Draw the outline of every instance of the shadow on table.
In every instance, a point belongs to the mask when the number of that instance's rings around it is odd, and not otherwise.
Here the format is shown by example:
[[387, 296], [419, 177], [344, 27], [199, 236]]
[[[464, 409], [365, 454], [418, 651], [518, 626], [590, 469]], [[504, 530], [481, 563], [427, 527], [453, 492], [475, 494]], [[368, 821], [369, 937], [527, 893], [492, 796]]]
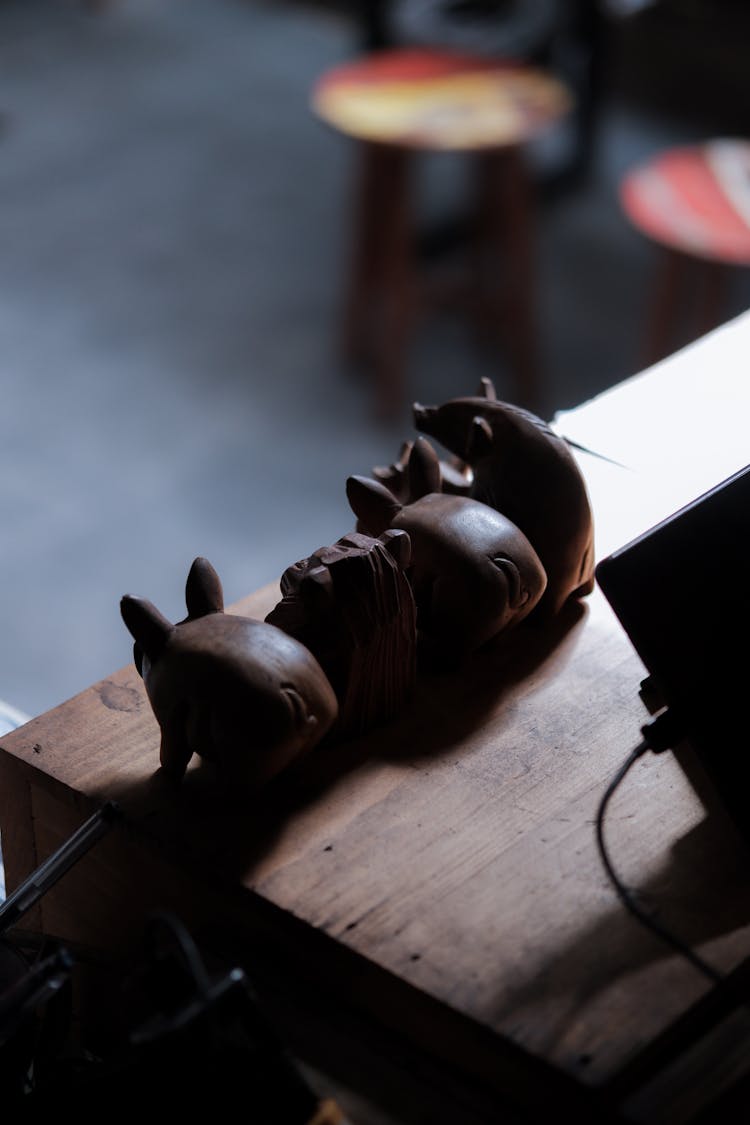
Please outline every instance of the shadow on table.
[[[522, 969], [513, 985], [503, 990], [493, 1017], [502, 1021], [504, 1013], [512, 1013], [515, 1020], [522, 1011], [545, 1009], [551, 1016], [534, 1024], [543, 1028], [544, 1053], [575, 1052], [577, 1015], [599, 1002], [609, 1014], [602, 1026], [612, 1026], [618, 1007], [618, 984], [656, 961], [677, 956], [674, 951], [633, 918], [619, 901], [593, 924], [559, 947], [541, 970], [524, 977]], [[750, 889], [747, 853], [738, 844], [736, 833], [716, 813], [703, 819], [674, 844], [655, 873], [644, 884], [630, 888], [639, 902], [661, 925], [692, 949], [750, 926]], [[644, 976], [640, 1007], [656, 1013], [669, 1010], [670, 998], [661, 988], [656, 996]], [[708, 983], [697, 971], [676, 959], [675, 972], [695, 973], [695, 999]], [[576, 1059], [583, 1073], [594, 1061], [588, 1049]], [[704, 958], [721, 973], [725, 966], [713, 963], [710, 952]], [[748, 952], [746, 940], [742, 950], [735, 945], [736, 954]], [[684, 1001], [684, 987], [678, 992]], [[604, 1038], [599, 1046], [607, 1050]]]
[[566, 607], [552, 622], [539, 627], [529, 623], [474, 654], [459, 670], [421, 675], [413, 701], [398, 717], [353, 740], [320, 744], [305, 759], [250, 797], [222, 788], [210, 764], [194, 761], [183, 781], [177, 785], [160, 770], [136, 785], [126, 782], [114, 795], [129, 816], [137, 818], [146, 834], [152, 826], [160, 848], [181, 859], [188, 855], [214, 875], [217, 870], [230, 879], [244, 876], [270, 851], [291, 820], [320, 801], [337, 782], [369, 763], [392, 762], [417, 765], [460, 751], [460, 743], [497, 713], [523, 682], [538, 674], [543, 666], [553, 675], [560, 671], [572, 653], [588, 609], [577, 602]]

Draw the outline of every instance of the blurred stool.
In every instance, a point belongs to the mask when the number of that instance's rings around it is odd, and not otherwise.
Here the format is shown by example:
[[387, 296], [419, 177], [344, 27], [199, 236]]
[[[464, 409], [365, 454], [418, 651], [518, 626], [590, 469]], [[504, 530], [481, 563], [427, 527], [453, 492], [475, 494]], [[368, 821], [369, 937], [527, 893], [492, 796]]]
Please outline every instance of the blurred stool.
[[315, 85], [311, 107], [325, 122], [360, 142], [353, 253], [343, 310], [343, 349], [347, 359], [365, 357], [374, 364], [379, 412], [392, 415], [403, 403], [407, 346], [416, 316], [426, 303], [418, 285], [415, 220], [410, 190], [411, 163], [415, 152], [463, 152], [475, 158], [477, 175], [477, 195], [474, 213], [473, 284], [467, 295], [472, 313], [483, 334], [503, 331], [518, 384], [518, 400], [533, 406], [538, 387], [534, 324], [532, 209], [522, 145], [568, 112], [572, 102], [566, 87], [543, 71], [518, 64], [430, 48], [386, 50], [329, 70]]
[[620, 184], [620, 202], [632, 225], [662, 247], [662, 258], [647, 334], [645, 362], [653, 363], [673, 350], [673, 335], [681, 315], [693, 300], [692, 320], [693, 336], [699, 336], [719, 324], [721, 309], [732, 267], [750, 265], [750, 142], [723, 138], [699, 145], [671, 148], [628, 173]]

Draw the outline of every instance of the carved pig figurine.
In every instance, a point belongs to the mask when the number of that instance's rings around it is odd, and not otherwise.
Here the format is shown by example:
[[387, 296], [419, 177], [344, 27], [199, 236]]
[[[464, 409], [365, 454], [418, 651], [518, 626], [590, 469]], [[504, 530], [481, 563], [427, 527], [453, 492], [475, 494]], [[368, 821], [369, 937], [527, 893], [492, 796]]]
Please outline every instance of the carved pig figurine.
[[120, 601], [123, 620], [136, 642], [135, 660], [161, 731], [161, 764], [165, 770], [181, 778], [193, 753], [215, 763], [220, 776], [232, 786], [254, 786], [269, 779], [297, 757], [307, 752], [321, 739], [337, 717], [337, 702], [331, 686], [314, 657], [304, 646], [270, 624], [223, 613], [223, 595], [219, 577], [206, 559], [196, 559], [187, 578], [186, 595], [188, 618], [174, 626], [147, 600], [127, 595]]
[[540, 609], [554, 615], [569, 597], [581, 597], [591, 592], [594, 585], [593, 521], [584, 480], [566, 443], [535, 415], [497, 400], [491, 380], [484, 379], [480, 396], [455, 399], [437, 407], [414, 404], [415, 428], [431, 436], [471, 466], [474, 478], [470, 495], [503, 513], [524, 532], [539, 556], [547, 574], [547, 587]]
[[508, 518], [476, 500], [440, 492], [440, 468], [436, 453], [424, 438], [417, 439], [411, 452], [408, 467], [410, 496], [404, 505], [380, 482], [352, 476], [347, 482], [347, 494], [353, 510], [368, 534], [378, 536], [388, 528], [407, 531], [411, 542], [411, 563], [407, 570], [417, 606], [417, 623], [422, 637], [430, 640], [437, 651], [456, 658], [475, 649], [527, 615], [538, 602], [547, 584], [543, 567], [527, 538]]

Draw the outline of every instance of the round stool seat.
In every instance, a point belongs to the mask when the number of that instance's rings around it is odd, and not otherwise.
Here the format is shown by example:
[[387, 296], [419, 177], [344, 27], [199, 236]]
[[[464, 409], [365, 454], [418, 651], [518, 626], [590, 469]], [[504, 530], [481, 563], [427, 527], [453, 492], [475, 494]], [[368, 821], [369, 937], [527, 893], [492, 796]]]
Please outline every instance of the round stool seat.
[[566, 87], [547, 73], [519, 64], [437, 49], [406, 48], [380, 52], [329, 70], [313, 88], [312, 109], [331, 126], [360, 140], [429, 150], [470, 150], [508, 146], [526, 141], [564, 116], [571, 109], [571, 97]]
[[750, 265], [750, 141], [722, 139], [699, 145], [670, 149], [631, 171], [620, 184], [620, 200], [625, 213], [636, 228], [654, 240], [670, 248], [695, 257], [729, 264]]

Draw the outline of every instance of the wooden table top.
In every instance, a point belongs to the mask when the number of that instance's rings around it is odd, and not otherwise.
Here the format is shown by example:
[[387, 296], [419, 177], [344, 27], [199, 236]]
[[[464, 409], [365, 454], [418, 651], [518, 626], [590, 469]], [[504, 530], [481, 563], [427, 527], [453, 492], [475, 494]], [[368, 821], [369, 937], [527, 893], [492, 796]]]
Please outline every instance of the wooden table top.
[[[62, 799], [86, 808], [110, 797], [122, 801], [136, 837], [194, 874], [270, 907], [281, 932], [286, 924], [328, 937], [327, 948], [406, 987], [399, 1019], [433, 1052], [465, 1052], [475, 1066], [485, 1046], [516, 1050], [587, 1086], [604, 1086], [708, 988], [702, 978], [627, 917], [605, 877], [595, 848], [594, 817], [604, 786], [639, 738], [639, 728], [648, 716], [637, 694], [643, 667], [598, 590], [581, 607], [572, 607], [548, 630], [522, 628], [454, 673], [422, 678], [413, 704], [395, 721], [354, 742], [312, 754], [296, 778], [271, 788], [251, 807], [230, 806], [198, 767], [179, 791], [161, 791], [157, 775], [159, 731], [132, 664], [3, 739], [4, 761]], [[720, 826], [707, 819], [672, 755], [643, 758], [611, 804], [606, 836], [623, 879], [659, 908], [659, 916], [719, 969], [730, 970], [750, 951], [750, 893], [744, 861]], [[697, 367], [717, 387], [712, 357], [732, 354], [735, 377], [723, 376], [748, 410], [750, 394], [743, 357], [750, 346], [750, 318], [743, 318], [642, 377], [559, 419], [559, 428], [594, 449], [625, 461], [642, 447], [636, 435], [616, 449], [602, 415], [635, 422], [649, 401], [658, 409], [665, 386]], [[580, 453], [592, 497], [600, 557], [691, 498], [697, 470], [680, 478], [686, 452], [677, 440], [668, 480]], [[735, 412], [730, 415], [715, 460], [714, 484], [745, 447]], [[240, 601], [234, 610], [260, 617], [278, 600], [276, 583]], [[693, 418], [725, 417], [719, 404], [693, 400]], [[462, 1043], [443, 1041], [440, 1015], [450, 1016]], [[712, 477], [711, 458], [704, 454], [701, 472]], [[363, 986], [362, 1004], [377, 1001]], [[424, 1019], [423, 1001], [436, 1020]]]

